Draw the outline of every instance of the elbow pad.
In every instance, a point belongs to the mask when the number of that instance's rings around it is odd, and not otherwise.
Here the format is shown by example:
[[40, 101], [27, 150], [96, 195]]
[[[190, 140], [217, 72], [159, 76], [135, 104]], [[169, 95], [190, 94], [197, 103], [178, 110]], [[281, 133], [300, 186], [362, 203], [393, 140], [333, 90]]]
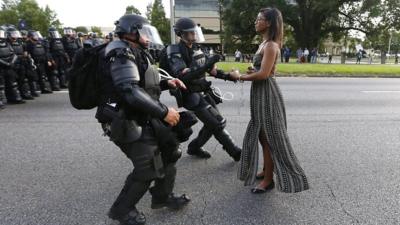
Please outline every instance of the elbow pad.
[[141, 88], [135, 84], [124, 84], [119, 86], [119, 90], [120, 94], [130, 108], [150, 115], [156, 118], [162, 119], [166, 116], [168, 112], [168, 108], [164, 105], [157, 101], [153, 99]]

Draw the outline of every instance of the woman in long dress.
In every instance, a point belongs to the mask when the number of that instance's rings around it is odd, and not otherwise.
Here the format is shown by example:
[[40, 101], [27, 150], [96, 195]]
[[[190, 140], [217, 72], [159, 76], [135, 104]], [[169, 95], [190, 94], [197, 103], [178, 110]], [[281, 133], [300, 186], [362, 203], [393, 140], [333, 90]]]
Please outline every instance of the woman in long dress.
[[[256, 179], [262, 180], [257, 186], [251, 189], [252, 193], [258, 194], [267, 192], [275, 187], [273, 176], [274, 171], [276, 175], [279, 190], [290, 193], [303, 191], [309, 188], [308, 182], [304, 172], [295, 156], [287, 133], [286, 116], [284, 102], [281, 93], [274, 76], [276, 63], [279, 56], [282, 44], [283, 32], [283, 25], [282, 16], [279, 10], [275, 8], [266, 8], [261, 9], [255, 22], [255, 28], [258, 33], [262, 35], [263, 41], [260, 45], [253, 59], [253, 69], [248, 71], [246, 75], [241, 75], [237, 72], [233, 75], [237, 80], [244, 81], [252, 81], [250, 102], [251, 116], [244, 139], [240, 167], [238, 173], [239, 179], [244, 181], [246, 186], [254, 184]], [[258, 161], [258, 142], [260, 142], [263, 149], [263, 153], [264, 165], [263, 170], [257, 175]]]

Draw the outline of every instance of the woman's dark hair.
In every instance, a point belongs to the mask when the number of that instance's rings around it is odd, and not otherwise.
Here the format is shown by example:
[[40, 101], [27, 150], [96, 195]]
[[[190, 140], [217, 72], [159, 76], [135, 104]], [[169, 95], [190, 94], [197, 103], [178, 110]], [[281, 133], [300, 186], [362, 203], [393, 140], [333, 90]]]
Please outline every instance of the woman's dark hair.
[[276, 8], [264, 8], [259, 11], [263, 16], [270, 24], [270, 26], [268, 30], [268, 35], [269, 41], [271, 40], [278, 43], [281, 47], [282, 46], [283, 38], [283, 21], [281, 12]]

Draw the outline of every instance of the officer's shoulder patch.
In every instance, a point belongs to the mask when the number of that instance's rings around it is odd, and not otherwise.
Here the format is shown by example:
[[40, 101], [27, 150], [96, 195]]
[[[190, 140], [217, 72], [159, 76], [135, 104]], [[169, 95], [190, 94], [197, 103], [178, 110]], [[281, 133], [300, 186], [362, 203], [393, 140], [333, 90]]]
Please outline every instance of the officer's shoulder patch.
[[129, 44], [124, 41], [118, 40], [117, 40], [110, 42], [106, 47], [105, 51], [105, 55], [108, 56], [113, 52], [118, 49], [129, 49]]
[[170, 44], [167, 48], [167, 54], [169, 55], [180, 54], [180, 50], [179, 45], [175, 44], [171, 45]]

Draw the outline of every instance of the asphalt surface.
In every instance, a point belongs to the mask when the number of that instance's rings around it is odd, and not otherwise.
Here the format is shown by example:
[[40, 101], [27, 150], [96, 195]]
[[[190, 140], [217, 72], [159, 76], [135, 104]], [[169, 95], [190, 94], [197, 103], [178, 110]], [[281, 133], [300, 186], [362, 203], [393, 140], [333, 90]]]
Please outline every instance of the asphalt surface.
[[[174, 224], [190, 225], [299, 224], [400, 224], [400, 79], [302, 78], [277, 78], [286, 102], [288, 121], [288, 131], [296, 154], [309, 179], [311, 189], [302, 193], [292, 194], [281, 193], [276, 190], [264, 195], [252, 195], [249, 188], [237, 179], [237, 164], [230, 159], [214, 138], [205, 146], [214, 156], [208, 160], [195, 159], [185, 153], [178, 163], [178, 173], [175, 192], [188, 194], [192, 200], [188, 207], [178, 212], [165, 209], [150, 210], [150, 195], [146, 194], [137, 207], [146, 214], [149, 225]], [[77, 111], [70, 106], [67, 93], [57, 93], [43, 96], [24, 105], [13, 105], [0, 112], [0, 225], [91, 225], [118, 224], [106, 217], [107, 211], [119, 192], [131, 167], [131, 163], [102, 133], [101, 128], [94, 118], [94, 111]], [[227, 128], [240, 146], [249, 118], [249, 84], [235, 84], [216, 80], [214, 84], [224, 92], [231, 91], [235, 98], [218, 106], [228, 121]], [[175, 105], [173, 100], [166, 92], [162, 99], [170, 105]], [[187, 143], [181, 145], [185, 152]]]

